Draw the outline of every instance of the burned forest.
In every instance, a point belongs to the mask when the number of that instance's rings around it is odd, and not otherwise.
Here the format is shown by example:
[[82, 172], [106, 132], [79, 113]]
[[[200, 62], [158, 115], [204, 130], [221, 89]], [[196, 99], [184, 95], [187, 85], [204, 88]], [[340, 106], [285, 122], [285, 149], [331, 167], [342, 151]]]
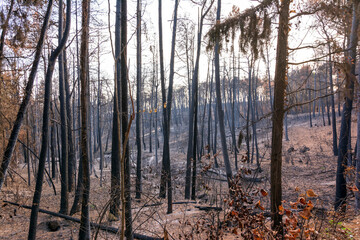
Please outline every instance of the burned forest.
[[360, 53], [359, 40], [360, 0], [263, 0], [255, 1], [209, 0], [92, 0], [38, 0], [34, 1], [4, 0], [0, 2], [0, 239], [128, 239], [158, 240], [197, 239], [254, 239], [258, 240], [285, 239], [360, 239]]

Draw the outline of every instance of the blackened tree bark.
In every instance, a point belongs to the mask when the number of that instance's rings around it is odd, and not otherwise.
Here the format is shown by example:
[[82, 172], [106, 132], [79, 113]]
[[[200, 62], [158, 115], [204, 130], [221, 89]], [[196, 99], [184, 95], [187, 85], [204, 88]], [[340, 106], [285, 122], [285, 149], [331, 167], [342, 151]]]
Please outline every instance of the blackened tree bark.
[[310, 103], [311, 97], [310, 82], [308, 78], [307, 85], [308, 91], [309, 107], [309, 113], [310, 127], [312, 127], [312, 123], [311, 108], [311, 101]]
[[[55, 124], [54, 121], [51, 125], [51, 147], [50, 145], [51, 150], [51, 154], [52, 170], [51, 169], [52, 175], [52, 179], [55, 179], [56, 177], [56, 168], [55, 151], [56, 144], [55, 137]], [[50, 103], [50, 107], [52, 114], [53, 117], [52, 117], [54, 120], [53, 106], [51, 101]]]
[[313, 78], [314, 82], [314, 94], [313, 109], [313, 116], [315, 120], [316, 103], [317, 102], [316, 99], [316, 93], [317, 89], [315, 88], [317, 88], [316, 81], [316, 71], [314, 71], [314, 80]]
[[[160, 78], [161, 90], [163, 109], [163, 121], [162, 125], [164, 126], [164, 121], [166, 117], [166, 99], [165, 78], [164, 66], [163, 47], [163, 43], [162, 22], [162, 0], [158, 0], [158, 17], [159, 37], [159, 51], [160, 71]], [[165, 173], [164, 175], [162, 171], [161, 178], [160, 183], [160, 188], [159, 195], [162, 199], [166, 197], [165, 187], [166, 189]], [[162, 170], [163, 172], [164, 170], [164, 161], [162, 161]]]
[[358, 36], [357, 38], [357, 32], [359, 24], [359, 19], [357, 14], [359, 6], [359, 0], [353, 0], [353, 13], [351, 31], [350, 36], [350, 40], [348, 48], [349, 50], [345, 53], [346, 57], [345, 82], [345, 101], [343, 105], [343, 109], [341, 121], [339, 144], [338, 160], [337, 164], [336, 185], [335, 210], [345, 210], [345, 207], [347, 192], [346, 186], [345, 169], [347, 165], [348, 147], [349, 143], [351, 119], [352, 106], [353, 102], [355, 74], [356, 52]]
[[[216, 93], [217, 111], [219, 123], [220, 132], [222, 149], [223, 153], [223, 157], [225, 165], [227, 179], [229, 188], [231, 187], [232, 172], [227, 149], [225, 130], [224, 119], [224, 113], [222, 107], [221, 101], [220, 78], [220, 74], [219, 45], [219, 39], [217, 36], [216, 40], [214, 53], [215, 55], [215, 79]], [[221, 7], [221, 0], [218, 0], [217, 4], [217, 8], [216, 21], [218, 22], [220, 21]]]
[[136, 99], [136, 138], [137, 154], [136, 177], [136, 198], [139, 199], [141, 198], [142, 187], [141, 180], [141, 159], [142, 155], [141, 142], [141, 116], [146, 113], [143, 113], [141, 107], [142, 96], [141, 91], [142, 91], [141, 68], [141, 13], [141, 4], [142, 6], [141, 0], [137, 0], [137, 73], [136, 80], [137, 84]]
[[[338, 156], [337, 136], [337, 130], [336, 124], [337, 126], [336, 119], [335, 104], [334, 95], [333, 76], [332, 77], [333, 73], [332, 63], [331, 54], [330, 54], [329, 55], [329, 78], [330, 84], [331, 102], [331, 111], [332, 123], [333, 141], [333, 150], [334, 156]], [[331, 51], [330, 43], [328, 44], [329, 52], [329, 54]]]
[[[36, 76], [37, 70], [39, 63], [47, 29], [52, 9], [53, 1], [49, 1], [48, 6], [46, 13], [38, 42], [36, 46], [35, 55], [33, 63], [29, 77], [29, 79], [26, 85], [24, 97], [22, 101], [15, 120], [8, 143], [5, 150], [1, 164], [0, 171], [0, 192], [6, 177], [7, 172], [11, 159], [17, 140], [20, 130], [31, 96], [35, 78]], [[5, 33], [3, 28], [4, 35]]]
[[250, 118], [252, 102], [251, 94], [252, 90], [252, 73], [253, 60], [251, 60], [251, 65], [249, 61], [248, 66], [248, 79], [249, 83], [248, 90], [248, 105], [247, 112], [246, 117], [247, 115], [246, 122], [246, 137], [247, 155], [247, 160], [248, 164], [250, 161], [250, 141], [251, 137], [250, 128]]
[[[198, 94], [198, 80], [201, 48], [203, 21], [207, 14], [211, 8], [214, 1], [212, 0], [209, 6], [205, 9], [207, 1], [204, 1], [201, 10], [201, 14], [197, 36], [197, 52], [196, 57], [195, 66], [192, 79], [192, 90], [189, 109], [189, 127], [187, 159], [186, 166], [185, 189], [185, 200], [190, 198], [191, 171], [191, 161], [195, 167], [194, 166], [193, 181], [195, 181], [196, 177], [196, 149], [197, 127], [197, 112], [198, 100], [197, 102]], [[195, 188], [195, 183], [193, 185]]]
[[[50, 57], [48, 63], [47, 71], [45, 81], [45, 94], [44, 98], [43, 121], [42, 134], [41, 149], [40, 154], [38, 171], [35, 190], [32, 207], [30, 219], [30, 223], [28, 239], [36, 240], [37, 220], [38, 214], [41, 196], [42, 190], [43, 180], [45, 168], [46, 158], [48, 150], [49, 124], [49, 117], [51, 97], [52, 77], [54, 70], [56, 59], [59, 55], [65, 46], [70, 31], [71, 1], [67, 0], [67, 15], [66, 26], [65, 30], [64, 35], [61, 40], [59, 46], [52, 52]], [[54, 1], [50, 0], [44, 22], [46, 26], [49, 20], [53, 2]]]
[[[60, 101], [61, 137], [61, 190], [60, 209], [60, 213], [64, 214], [68, 214], [68, 135], [67, 122], [66, 109], [65, 94], [64, 71], [63, 52], [61, 52], [58, 58], [59, 68], [59, 97]], [[59, 39], [59, 44], [61, 41], [63, 30], [63, 1], [61, 0], [59, 2], [59, 27], [58, 31]]]
[[[256, 155], [256, 162], [257, 168], [259, 171], [261, 170], [260, 165], [260, 157], [257, 139], [257, 124], [256, 124], [258, 117], [258, 106], [257, 93], [258, 77], [256, 76], [254, 80], [253, 100], [252, 109], [252, 121], [253, 139], [253, 146], [255, 147]], [[254, 152], [254, 147], [253, 150]]]
[[279, 213], [279, 207], [282, 203], [282, 183], [281, 179], [282, 153], [283, 126], [284, 114], [284, 99], [286, 86], [287, 60], [288, 51], [287, 53], [289, 26], [289, 7], [291, 0], [282, 0], [280, 9], [278, 35], [276, 59], [274, 95], [274, 100], [273, 109], [274, 109], [272, 121], [273, 122], [272, 133], [271, 166], [271, 208], [273, 224], [273, 229], [281, 229], [282, 217]]
[[102, 86], [100, 78], [100, 74], [101, 70], [100, 65], [100, 34], [98, 30], [98, 53], [97, 51], [98, 65], [98, 90], [97, 97], [98, 95], [97, 108], [97, 123], [98, 137], [98, 141], [100, 156], [100, 186], [102, 187], [103, 176], [104, 158], [102, 142], [102, 129], [103, 131], [101, 124], [101, 96], [102, 92], [101, 90]]
[[122, 159], [123, 191], [122, 189], [124, 195], [122, 200], [123, 202], [123, 211], [125, 215], [125, 219], [121, 219], [125, 222], [126, 227], [125, 230], [125, 236], [127, 240], [133, 240], [132, 222], [131, 201], [131, 193], [130, 189], [131, 185], [130, 170], [131, 172], [130, 161], [128, 135], [128, 79], [127, 56], [127, 0], [122, 0], [121, 3], [121, 53], [120, 57], [121, 67], [121, 113], [122, 135], [123, 155]]
[[270, 99], [270, 108], [272, 112], [273, 110], [273, 104], [272, 89], [271, 82], [270, 65], [269, 48], [268, 43], [266, 43], [266, 59], [265, 57], [266, 68], [268, 80], [269, 93]]
[[[153, 119], [154, 101], [153, 102], [154, 94], [154, 85], [155, 73], [154, 68], [155, 70], [155, 67], [153, 63], [153, 68], [152, 83], [151, 92], [150, 103], [149, 120], [149, 152], [152, 153], [152, 135]], [[143, 133], [144, 135], [144, 130]]]
[[[31, 162], [30, 164], [31, 159], [30, 156], [30, 152], [28, 148], [25, 153], [26, 155], [27, 170], [28, 178], [28, 186], [32, 185], [31, 184], [31, 171], [30, 166]], [[29, 130], [27, 127], [26, 134], [26, 141], [28, 147], [29, 145]], [[29, 115], [27, 112], [26, 117], [26, 125], [29, 126]]]
[[[77, 185], [76, 187], [74, 201], [70, 211], [70, 215], [72, 215], [79, 211], [80, 211], [80, 207], [79, 203], [81, 199], [83, 188], [82, 183], [83, 169], [82, 165], [82, 161], [79, 161]], [[76, 34], [76, 54], [77, 76], [79, 80], [80, 78], [80, 72], [79, 51], [79, 45], [78, 34]], [[79, 130], [78, 131], [79, 141], [78, 139], [77, 144], [79, 147], [79, 159], [81, 156], [81, 148], [80, 144], [81, 128], [81, 117], [79, 112], [77, 121]], [[75, 10], [76, 8], [75, 15], [76, 23], [75, 27], [77, 33], [78, 31], [78, 4], [77, 6], [78, 1], [75, 1]], [[78, 84], [78, 96], [77, 100], [79, 111], [80, 113], [80, 84]]]
[[[160, 196], [165, 198], [165, 186], [167, 187], [168, 199], [168, 206], [167, 213], [172, 213], [172, 186], [171, 179], [170, 156], [169, 142], [170, 132], [171, 110], [173, 89], [174, 73], [175, 73], [174, 68], [176, 36], [177, 22], [177, 13], [179, 1], [175, 0], [173, 27], [171, 47], [170, 66], [169, 81], [168, 94], [167, 98], [168, 102], [166, 102], [165, 94], [165, 84], [163, 76], [161, 78], [161, 87], [163, 99], [163, 132], [164, 136], [163, 157], [162, 172], [161, 176], [160, 191]], [[161, 19], [161, 0], [159, 0], [159, 29], [160, 31]], [[159, 40], [161, 37], [161, 46], [162, 44], [162, 37], [159, 32]], [[162, 55], [162, 49], [159, 54]], [[163, 68], [161, 71], [163, 75]], [[160, 55], [160, 59], [162, 58]]]
[[67, 69], [67, 59], [66, 50], [64, 50], [63, 53], [64, 59], [63, 57], [64, 63], [64, 82], [65, 92], [66, 108], [67, 126], [66, 124], [68, 140], [68, 192], [72, 192], [74, 187], [75, 173], [75, 166], [76, 162], [75, 155], [75, 150], [73, 141], [72, 124], [71, 103], [71, 98], [69, 82], [69, 77]]
[[80, 72], [81, 94], [81, 156], [80, 160], [82, 163], [83, 172], [82, 181], [83, 189], [82, 200], [81, 217], [79, 235], [79, 240], [89, 240], [91, 236], [90, 231], [89, 201], [90, 193], [90, 172], [88, 150], [88, 103], [88, 95], [90, 94], [88, 90], [88, 81], [89, 81], [87, 73], [88, 63], [88, 56], [89, 34], [89, 24], [90, 2], [89, 0], [82, 0], [82, 21], [81, 36], [80, 59]]
[[211, 135], [212, 137], [211, 131], [212, 121], [211, 123], [212, 117], [212, 111], [211, 113], [212, 105], [212, 101], [213, 85], [214, 67], [213, 61], [211, 61], [212, 70], [211, 74], [210, 89], [209, 99], [208, 110], [208, 153], [209, 155], [212, 149], [212, 148]]
[[115, 33], [115, 85], [114, 98], [113, 121], [112, 143], [111, 158], [111, 180], [110, 209], [109, 220], [116, 220], [119, 218], [120, 204], [120, 151], [121, 147], [120, 136], [120, 97], [120, 72], [121, 68], [120, 63], [120, 54], [121, 50], [120, 39], [121, 8], [121, 1], [117, 0], [116, 5]]
[[[219, 167], [218, 160], [217, 162], [217, 157], [215, 156], [217, 152], [217, 142], [218, 124], [218, 115], [217, 110], [218, 112], [217, 101], [215, 97], [214, 112], [214, 116], [215, 114], [214, 121], [214, 129], [213, 146], [212, 146], [214, 157], [214, 167], [217, 168]], [[215, 66], [215, 62], [214, 60], [214, 64]], [[215, 83], [216, 85], [216, 80]], [[215, 96], [216, 98], [216, 95]]]
[[235, 57], [234, 44], [234, 40], [233, 38], [232, 49], [232, 62], [233, 66], [232, 83], [232, 90], [231, 109], [231, 126], [232, 144], [234, 149], [235, 163], [235, 169], [237, 172], [238, 168], [238, 160], [237, 155], [238, 151], [236, 142], [235, 123], [235, 110], [236, 92], [237, 81], [235, 63]]

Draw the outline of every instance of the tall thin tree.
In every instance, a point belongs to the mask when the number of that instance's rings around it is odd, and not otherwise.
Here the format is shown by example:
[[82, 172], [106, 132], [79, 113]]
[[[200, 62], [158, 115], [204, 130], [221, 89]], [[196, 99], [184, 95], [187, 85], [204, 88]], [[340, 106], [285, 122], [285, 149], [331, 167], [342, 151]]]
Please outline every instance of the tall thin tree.
[[136, 53], [137, 65], [137, 71], [136, 82], [137, 86], [136, 91], [136, 138], [137, 154], [136, 177], [136, 198], [139, 199], [141, 198], [142, 187], [141, 180], [141, 159], [142, 155], [141, 140], [141, 118], [144, 113], [141, 111], [142, 93], [141, 95], [142, 90], [141, 61], [141, 54], [142, 56], [141, 49], [141, 4], [142, 6], [141, 0], [137, 0], [137, 27], [136, 31], [137, 37], [137, 49]]
[[[61, 134], [61, 190], [60, 209], [60, 213], [67, 214], [68, 210], [68, 139], [67, 118], [66, 113], [65, 90], [64, 69], [63, 54], [63, 50], [58, 57], [59, 71], [59, 96], [60, 102]], [[59, 24], [58, 35], [59, 37], [58, 40], [60, 44], [63, 32], [63, 1], [59, 0]]]
[[88, 90], [88, 81], [89, 81], [87, 73], [88, 64], [89, 32], [89, 24], [90, 2], [89, 0], [82, 0], [82, 21], [81, 36], [80, 59], [80, 72], [81, 94], [81, 156], [80, 161], [82, 161], [83, 175], [82, 183], [83, 187], [82, 205], [81, 212], [81, 217], [79, 235], [79, 240], [89, 240], [91, 236], [90, 233], [90, 223], [89, 208], [90, 186], [90, 172], [88, 150], [88, 106], [88, 95], [90, 94]]
[[128, 115], [128, 79], [127, 56], [127, 0], [122, 0], [121, 3], [121, 53], [120, 57], [121, 67], [121, 114], [122, 136], [122, 152], [122, 182], [123, 208], [124, 216], [122, 220], [126, 224], [125, 232], [125, 236], [127, 240], [133, 240], [132, 222], [131, 199], [131, 182], [130, 173], [131, 169], [130, 164], [129, 143], [128, 140], [129, 136]]
[[274, 89], [274, 98], [272, 124], [273, 124], [272, 131], [271, 168], [271, 208], [273, 224], [273, 229], [281, 229], [282, 215], [279, 214], [279, 207], [282, 203], [282, 183], [281, 178], [282, 174], [281, 170], [282, 162], [282, 151], [283, 129], [285, 96], [287, 67], [288, 65], [287, 55], [289, 28], [289, 8], [291, 0], [283, 0], [280, 5], [279, 22], [277, 46], [276, 60], [275, 75], [274, 80], [275, 84]]
[[114, 97], [113, 120], [112, 145], [111, 156], [111, 177], [110, 212], [109, 216], [110, 220], [116, 220], [119, 218], [120, 208], [120, 154], [121, 148], [118, 146], [121, 146], [120, 135], [120, 74], [121, 68], [120, 64], [121, 42], [120, 44], [121, 9], [121, 0], [117, 0], [116, 3], [115, 33], [115, 53], [114, 57], [115, 61], [115, 84]]
[[[225, 131], [224, 118], [224, 112], [222, 108], [221, 96], [220, 83], [220, 68], [219, 45], [219, 37], [216, 37], [215, 48], [214, 52], [215, 58], [215, 78], [216, 98], [217, 112], [218, 116], [220, 132], [221, 142], [223, 154], [223, 157], [225, 165], [226, 174], [229, 188], [230, 188], [231, 182], [232, 177], [233, 177], [229, 158], [228, 153], [226, 139]], [[217, 8], [216, 21], [220, 21], [221, 7], [221, 0], [218, 0], [217, 4]]]
[[[30, 219], [30, 223], [28, 239], [34, 240], [36, 239], [37, 221], [38, 214], [41, 196], [42, 191], [43, 179], [45, 168], [46, 158], [48, 150], [49, 124], [49, 117], [51, 97], [52, 77], [56, 60], [59, 55], [64, 48], [70, 31], [71, 11], [71, 0], [67, 0], [67, 11], [66, 15], [67, 17], [65, 31], [63, 36], [58, 46], [51, 54], [48, 63], [47, 71], [45, 79], [45, 88], [44, 105], [43, 116], [42, 137], [39, 164], [33, 201]], [[53, 2], [54, 1], [50, 0], [45, 18], [45, 26], [49, 20]]]

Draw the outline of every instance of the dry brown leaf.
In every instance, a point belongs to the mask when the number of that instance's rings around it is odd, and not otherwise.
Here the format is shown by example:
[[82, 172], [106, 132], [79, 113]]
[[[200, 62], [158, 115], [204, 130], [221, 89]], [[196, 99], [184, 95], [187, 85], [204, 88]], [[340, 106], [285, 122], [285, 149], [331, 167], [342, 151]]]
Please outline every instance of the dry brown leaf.
[[263, 197], [267, 196], [269, 194], [263, 189], [261, 189], [260, 192]]
[[306, 193], [308, 197], [317, 197], [317, 196], [312, 189], [309, 189], [309, 191], [308, 189]]

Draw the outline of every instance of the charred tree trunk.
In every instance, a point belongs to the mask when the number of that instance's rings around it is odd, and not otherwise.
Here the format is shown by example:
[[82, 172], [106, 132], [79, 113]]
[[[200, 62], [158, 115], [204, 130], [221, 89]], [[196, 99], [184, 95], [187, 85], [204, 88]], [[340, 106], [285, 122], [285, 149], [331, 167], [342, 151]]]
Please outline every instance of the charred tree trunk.
[[142, 177], [141, 170], [141, 159], [142, 155], [141, 142], [141, 118], [146, 113], [142, 111], [141, 106], [142, 96], [141, 92], [142, 88], [141, 69], [141, 12], [141, 0], [137, 0], [137, 27], [136, 31], [137, 37], [137, 72], [136, 81], [137, 85], [136, 92], [136, 139], [137, 153], [136, 176], [136, 199], [140, 199], [142, 190], [141, 177]]
[[346, 210], [345, 206], [347, 194], [346, 180], [345, 173], [345, 169], [347, 165], [348, 148], [350, 136], [351, 116], [353, 100], [354, 91], [355, 71], [356, 55], [357, 41], [358, 39], [357, 34], [359, 22], [358, 14], [359, 0], [353, 0], [353, 13], [350, 40], [348, 48], [349, 50], [345, 52], [346, 56], [345, 83], [345, 101], [343, 106], [343, 110], [341, 120], [339, 148], [337, 167], [336, 182], [336, 191], [335, 206], [335, 210]]
[[[59, 69], [59, 91], [60, 107], [61, 129], [61, 160], [62, 158], [61, 165], [61, 190], [60, 209], [60, 213], [64, 214], [68, 214], [68, 135], [66, 110], [65, 93], [64, 73], [63, 50], [58, 57]], [[60, 43], [62, 36], [63, 29], [62, 25], [63, 21], [63, 14], [62, 16], [63, 8], [63, 1], [61, 0], [59, 2], [59, 43]]]
[[[174, 72], [175, 74], [174, 68], [176, 36], [177, 22], [177, 17], [179, 1], [175, 0], [173, 28], [172, 36], [171, 49], [170, 64], [169, 83], [167, 99], [167, 103], [165, 96], [165, 84], [163, 76], [161, 78], [161, 87], [163, 99], [163, 130], [164, 136], [163, 157], [163, 161], [161, 179], [160, 194], [163, 198], [165, 194], [165, 186], [167, 187], [168, 199], [168, 205], [167, 214], [172, 213], [172, 184], [171, 179], [170, 156], [170, 148], [169, 144], [170, 132], [171, 110], [173, 90]], [[161, 0], [159, 2], [159, 30], [161, 23]], [[161, 71], [163, 75], [163, 65]], [[162, 49], [159, 54], [162, 55]], [[161, 38], [161, 46], [162, 44], [162, 36]]]
[[121, 70], [120, 61], [121, 46], [120, 41], [121, 7], [121, 0], [117, 0], [116, 5], [115, 35], [115, 83], [114, 98], [113, 121], [112, 141], [111, 160], [111, 182], [110, 209], [109, 220], [118, 220], [120, 213], [120, 188], [121, 184], [120, 179], [120, 151], [121, 147], [120, 136], [120, 74]]
[[[193, 162], [193, 174], [192, 181], [196, 180], [196, 154], [197, 126], [198, 90], [198, 81], [201, 47], [202, 32], [203, 26], [203, 21], [210, 9], [212, 5], [204, 11], [206, 0], [201, 9], [201, 14], [197, 36], [197, 50], [195, 66], [192, 79], [192, 90], [189, 109], [189, 130], [188, 147], [186, 167], [185, 195], [185, 199], [189, 199], [190, 197], [191, 170], [191, 162]], [[195, 183], [193, 181], [192, 193], [192, 199], [196, 198], [195, 197]]]
[[271, 166], [271, 208], [273, 224], [272, 229], [281, 230], [282, 219], [282, 215], [279, 214], [279, 207], [282, 203], [282, 180], [281, 182], [282, 152], [283, 126], [284, 114], [284, 100], [286, 85], [287, 64], [288, 65], [287, 59], [288, 51], [287, 53], [289, 26], [289, 10], [290, 0], [283, 0], [280, 7], [279, 24], [277, 45], [276, 62], [275, 74], [274, 101], [273, 108], [274, 110], [272, 120], [273, 124], [272, 131]]
[[81, 36], [80, 59], [80, 72], [81, 94], [81, 156], [80, 160], [82, 163], [83, 172], [82, 181], [83, 191], [82, 198], [81, 217], [79, 235], [79, 240], [89, 240], [91, 236], [90, 231], [89, 201], [90, 193], [90, 172], [88, 150], [88, 119], [89, 119], [87, 111], [88, 111], [88, 103], [89, 105], [88, 97], [90, 93], [88, 87], [89, 78], [87, 74], [88, 64], [89, 26], [90, 0], [82, 0], [82, 21]]
[[68, 147], [69, 145], [68, 152], [68, 192], [72, 192], [74, 187], [75, 173], [76, 158], [75, 157], [75, 150], [73, 141], [72, 124], [71, 103], [71, 99], [69, 83], [69, 77], [67, 69], [67, 59], [66, 52], [65, 50], [63, 51], [64, 55], [64, 81], [66, 105], [67, 126], [68, 138]]
[[[39, 162], [39, 166], [37, 175], [35, 191], [33, 199], [32, 209], [30, 219], [30, 223], [28, 239], [36, 240], [37, 221], [42, 190], [43, 180], [45, 168], [46, 158], [47, 153], [48, 149], [49, 125], [49, 117], [51, 97], [52, 77], [54, 70], [56, 59], [64, 48], [69, 35], [70, 27], [71, 1], [67, 0], [67, 15], [66, 26], [65, 30], [64, 35], [61, 40], [59, 46], [52, 52], [49, 60], [47, 70], [45, 81], [45, 90], [44, 103], [43, 118], [42, 137], [40, 157]], [[44, 26], [46, 26], [49, 20], [53, 2], [50, 0], [44, 22]]]
[[[217, 108], [217, 112], [219, 120], [219, 124], [221, 140], [222, 149], [223, 153], [223, 157], [225, 165], [226, 173], [228, 184], [229, 190], [231, 186], [232, 174], [232, 172], [228, 154], [226, 140], [225, 130], [224, 119], [224, 113], [222, 107], [221, 101], [220, 76], [220, 69], [219, 48], [219, 39], [217, 36], [216, 40], [214, 53], [215, 57], [215, 79]], [[221, 0], [218, 0], [217, 4], [217, 8], [216, 21], [220, 21], [221, 7]]]
[[[337, 137], [336, 116], [335, 107], [334, 92], [333, 75], [332, 77], [333, 73], [332, 63], [331, 54], [329, 54], [329, 78], [330, 84], [331, 102], [331, 109], [332, 123], [333, 141], [333, 152], [334, 156], [337, 156], [338, 154]], [[331, 47], [329, 43], [328, 46], [329, 52], [331, 52]]]
[[[162, 107], [163, 113], [163, 119], [162, 126], [164, 126], [164, 122], [166, 117], [166, 99], [165, 78], [164, 62], [163, 51], [163, 43], [162, 22], [162, 0], [159, 0], [158, 3], [159, 3], [158, 8], [158, 17], [159, 37], [159, 50], [160, 70], [160, 77], [161, 91], [162, 101], [163, 109]], [[159, 197], [164, 198], [166, 197], [166, 193], [165, 191], [166, 187], [165, 174], [163, 173], [164, 169], [164, 161], [162, 161], [162, 169], [160, 182], [160, 186]], [[165, 144], [165, 140], [164, 138], [164, 142]], [[163, 134], [165, 137], [164, 133]]]
[[103, 174], [104, 162], [104, 158], [102, 142], [102, 129], [103, 131], [101, 124], [101, 90], [102, 86], [100, 78], [100, 35], [98, 31], [98, 50], [97, 54], [98, 60], [98, 85], [98, 90], [97, 97], [98, 95], [97, 108], [97, 122], [98, 138], [98, 142], [100, 154], [100, 186], [102, 187]]
[[129, 145], [128, 138], [129, 138], [128, 133], [128, 80], [127, 55], [127, 0], [122, 0], [121, 3], [121, 53], [120, 57], [121, 67], [121, 114], [122, 136], [122, 170], [121, 168], [122, 173], [123, 185], [122, 189], [123, 199], [123, 213], [122, 220], [124, 224], [124, 221], [126, 226], [124, 234], [127, 240], [133, 240], [132, 222], [131, 201], [131, 193], [130, 170], [131, 172], [130, 163]]

